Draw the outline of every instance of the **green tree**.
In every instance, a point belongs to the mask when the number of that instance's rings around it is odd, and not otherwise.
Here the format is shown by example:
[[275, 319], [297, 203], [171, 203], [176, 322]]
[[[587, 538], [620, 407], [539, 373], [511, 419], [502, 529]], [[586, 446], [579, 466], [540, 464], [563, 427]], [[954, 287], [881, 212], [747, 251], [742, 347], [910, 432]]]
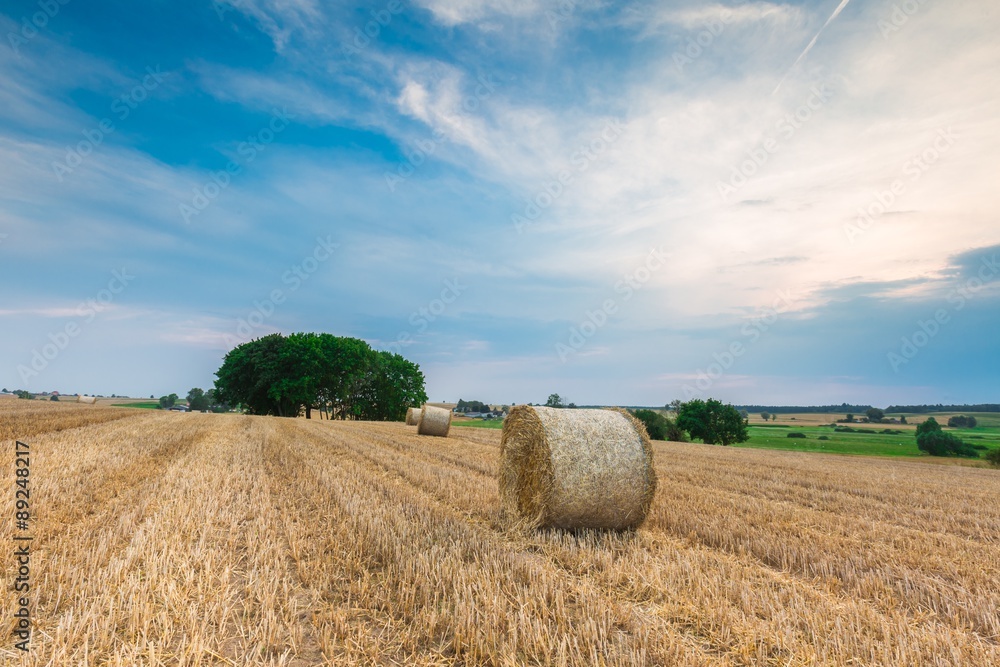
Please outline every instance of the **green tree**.
[[159, 407], [162, 409], [168, 409], [174, 406], [179, 397], [176, 393], [171, 393], [171, 394], [160, 397], [159, 402]]
[[933, 456], [958, 456], [974, 458], [978, 458], [978, 452], [972, 447], [953, 434], [944, 432], [935, 419], [931, 417], [917, 427], [916, 436], [918, 448]]
[[935, 431], [942, 431], [940, 426], [934, 417], [930, 417], [922, 423], [917, 425], [916, 432], [916, 436], [918, 437], [923, 434]]
[[221, 367], [216, 373], [217, 379], [215, 385], [217, 399], [231, 405], [238, 405], [246, 412], [251, 414], [281, 416], [287, 406], [282, 405], [272, 392], [272, 385], [280, 379], [280, 373], [278, 368], [280, 351], [284, 343], [284, 337], [279, 334], [273, 334], [245, 343], [231, 350], [226, 356]]
[[201, 388], [192, 388], [187, 395], [187, 400], [189, 408], [193, 411], [201, 411], [208, 410], [210, 404], [209, 399]]
[[286, 336], [274, 334], [242, 344], [228, 353], [216, 375], [214, 399], [221, 404], [240, 406], [246, 413], [294, 417], [304, 411], [308, 419], [317, 407], [329, 418], [383, 420], [403, 420], [407, 407], [425, 402], [424, 378], [417, 365], [396, 354], [375, 351], [363, 341], [324, 334], [297, 333]]
[[907, 424], [906, 418], [905, 415], [901, 415], [900, 418], [900, 424]]
[[50, 401], [57, 401], [57, 403], [60, 399], [58, 395], [54, 394], [50, 396]]
[[845, 421], [849, 423], [853, 423], [855, 419], [853, 414], [851, 413], [847, 413], [846, 416]]
[[224, 413], [229, 411], [230, 407], [229, 405], [219, 399], [217, 392], [214, 388], [206, 391], [205, 395], [209, 405], [208, 409], [214, 413]]
[[747, 430], [747, 423], [734, 407], [711, 398], [706, 401], [695, 399], [682, 405], [676, 422], [679, 427], [687, 431], [694, 438], [702, 439], [704, 443], [726, 445], [747, 441], [749, 437]]
[[466, 401], [464, 399], [460, 399], [455, 408], [461, 412], [485, 412], [489, 410], [489, 406], [483, 402], [478, 400]]
[[546, 407], [560, 408], [564, 407], [563, 400], [558, 393], [554, 393], [550, 394], [545, 404]]
[[769, 412], [765, 411], [760, 413], [761, 418], [766, 422], [770, 419], [771, 415]]
[[686, 440], [684, 431], [671, 420], [667, 417], [660, 413], [652, 410], [644, 409], [632, 411], [632, 414], [644, 424], [651, 440], [666, 440], [682, 442]]
[[872, 407], [866, 411], [866, 415], [871, 423], [881, 423], [881, 421], [884, 417], [884, 411], [881, 409]]
[[424, 389], [424, 380], [418, 366], [399, 355], [386, 351], [377, 351], [374, 357], [358, 393], [356, 408], [356, 413], [360, 419], [382, 421], [404, 421], [407, 408], [428, 401]]
[[948, 426], [954, 428], [975, 428], [977, 425], [977, 419], [973, 416], [951, 416], [948, 421]]

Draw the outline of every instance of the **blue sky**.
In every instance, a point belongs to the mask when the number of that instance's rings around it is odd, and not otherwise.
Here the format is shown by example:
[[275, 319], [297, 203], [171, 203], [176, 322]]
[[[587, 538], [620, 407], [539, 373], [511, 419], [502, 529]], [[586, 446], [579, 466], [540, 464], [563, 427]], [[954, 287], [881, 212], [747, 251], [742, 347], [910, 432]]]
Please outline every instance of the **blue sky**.
[[326, 331], [400, 352], [423, 368], [431, 400], [542, 401], [553, 391], [579, 404], [659, 404], [696, 397], [757, 404], [996, 402], [1000, 371], [1000, 227], [997, 223], [1000, 140], [1000, 6], [986, 1], [621, 2], [424, 0], [353, 5], [296, 0], [182, 1], [134, 3], [3, 2], [0, 23], [0, 252], [6, 281], [0, 306], [0, 385], [33, 390], [149, 396], [210, 386], [224, 353], [244, 340], [277, 331]]

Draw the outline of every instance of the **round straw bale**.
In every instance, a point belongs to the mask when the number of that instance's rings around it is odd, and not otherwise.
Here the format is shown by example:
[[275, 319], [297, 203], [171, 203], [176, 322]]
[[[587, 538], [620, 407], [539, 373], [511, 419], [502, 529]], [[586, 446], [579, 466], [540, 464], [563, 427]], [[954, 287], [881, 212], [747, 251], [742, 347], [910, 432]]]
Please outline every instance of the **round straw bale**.
[[406, 425], [417, 425], [419, 421], [420, 412], [420, 408], [411, 407], [407, 409], [406, 417], [405, 421]]
[[499, 489], [505, 509], [536, 527], [626, 529], [636, 529], [645, 519], [657, 487], [651, 447], [645, 427], [628, 413], [618, 410], [584, 409], [558, 409], [523, 405], [512, 408], [503, 425], [500, 456]]
[[427, 405], [424, 405], [421, 410], [418, 425], [418, 435], [430, 435], [434, 436], [447, 437], [450, 429], [452, 415], [451, 411], [446, 409]]
[[91, 396], [86, 396], [78, 395], [76, 400], [80, 403], [92, 404], [96, 404], [98, 398]]

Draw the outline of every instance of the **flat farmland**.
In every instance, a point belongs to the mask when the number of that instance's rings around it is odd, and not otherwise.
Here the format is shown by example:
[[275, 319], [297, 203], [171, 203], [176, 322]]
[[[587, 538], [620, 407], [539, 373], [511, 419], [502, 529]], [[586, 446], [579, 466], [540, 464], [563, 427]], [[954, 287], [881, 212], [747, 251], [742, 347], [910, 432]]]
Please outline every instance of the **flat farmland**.
[[500, 433], [490, 429], [453, 429], [449, 438], [416, 437], [415, 430], [396, 423], [339, 422], [116, 409], [97, 406], [26, 406], [0, 402], [1, 472], [8, 511], [0, 522], [0, 541], [13, 546], [14, 437], [31, 444], [32, 649], [25, 655], [13, 647], [16, 562], [5, 545], [1, 661], [13, 665], [984, 665], [1000, 664], [1000, 471], [910, 461], [668, 443], [654, 444], [659, 487], [649, 520], [636, 534], [517, 531], [500, 515], [496, 481]]

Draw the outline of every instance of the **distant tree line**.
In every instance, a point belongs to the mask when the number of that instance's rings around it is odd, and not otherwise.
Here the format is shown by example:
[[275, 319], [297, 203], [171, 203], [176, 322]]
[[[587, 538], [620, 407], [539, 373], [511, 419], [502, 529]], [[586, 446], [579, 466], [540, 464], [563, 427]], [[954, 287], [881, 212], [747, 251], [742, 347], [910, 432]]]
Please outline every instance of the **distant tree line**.
[[945, 412], [1000, 412], [1000, 404], [953, 405], [936, 404], [936, 405], [889, 406], [885, 411], [889, 413], [897, 412], [914, 413]]
[[287, 336], [274, 334], [242, 344], [229, 352], [216, 374], [215, 395], [217, 399], [251, 414], [296, 417], [304, 410], [308, 419], [316, 408], [327, 418], [387, 421], [402, 421], [408, 407], [426, 403], [424, 376], [417, 365], [394, 353], [374, 350], [362, 340], [321, 333], [294, 333]]
[[[227, 412], [230, 410], [230, 406], [219, 398], [216, 390], [212, 389], [206, 391], [200, 388], [192, 388], [188, 393], [186, 398], [187, 406], [191, 411], [196, 411], [200, 412], [209, 411], [217, 413]], [[180, 399], [176, 392], [159, 397], [158, 404], [160, 409], [169, 409], [175, 407]]]
[[[734, 406], [739, 410], [744, 410], [750, 413], [756, 413], [767, 412], [771, 414], [780, 414], [843, 413], [849, 412], [856, 413], [865, 413], [873, 406], [867, 405], [851, 405], [844, 403], [840, 405], [808, 406], [774, 406], [756, 405]], [[887, 412], [900, 411], [892, 408], [886, 410]]]
[[466, 412], [481, 413], [490, 411], [490, 406], [480, 401], [466, 401], [460, 398], [456, 406], [456, 410], [460, 412]]

